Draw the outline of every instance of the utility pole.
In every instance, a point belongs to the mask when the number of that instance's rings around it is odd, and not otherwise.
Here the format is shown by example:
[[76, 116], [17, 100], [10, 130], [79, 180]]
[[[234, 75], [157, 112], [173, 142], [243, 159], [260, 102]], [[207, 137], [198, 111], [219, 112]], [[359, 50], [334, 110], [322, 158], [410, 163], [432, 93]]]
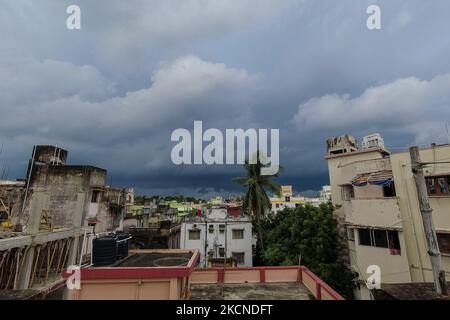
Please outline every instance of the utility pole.
[[429, 203], [426, 184], [423, 171], [424, 164], [421, 161], [418, 146], [410, 147], [410, 153], [412, 169], [413, 174], [417, 190], [420, 209], [423, 224], [431, 263], [435, 288], [436, 292], [439, 294], [447, 295], [447, 285], [445, 277], [445, 273], [442, 269], [441, 256], [437, 240], [437, 236], [434, 227], [432, 216], [432, 210]]

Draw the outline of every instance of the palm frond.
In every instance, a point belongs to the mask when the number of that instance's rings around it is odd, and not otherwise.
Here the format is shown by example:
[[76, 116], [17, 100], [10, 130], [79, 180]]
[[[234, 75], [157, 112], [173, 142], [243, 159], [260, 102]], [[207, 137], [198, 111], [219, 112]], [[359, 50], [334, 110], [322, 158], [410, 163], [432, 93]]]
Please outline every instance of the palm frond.
[[231, 181], [242, 185], [245, 185], [248, 179], [249, 178], [243, 177], [234, 177], [236, 178], [232, 178]]

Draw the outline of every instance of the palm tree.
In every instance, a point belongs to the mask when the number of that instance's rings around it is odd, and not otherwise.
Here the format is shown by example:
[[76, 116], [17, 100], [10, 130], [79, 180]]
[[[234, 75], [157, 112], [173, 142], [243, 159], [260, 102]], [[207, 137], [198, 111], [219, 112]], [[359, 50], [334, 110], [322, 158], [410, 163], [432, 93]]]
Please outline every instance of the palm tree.
[[263, 233], [261, 223], [261, 218], [271, 207], [271, 202], [266, 192], [266, 188], [275, 194], [280, 194], [280, 185], [270, 179], [278, 176], [278, 173], [274, 175], [261, 175], [261, 170], [264, 166], [260, 160], [260, 154], [258, 151], [258, 157], [255, 164], [250, 164], [248, 160], [246, 160], [244, 166], [246, 173], [246, 177], [241, 177], [233, 178], [232, 181], [238, 183], [247, 188], [247, 191], [243, 203], [243, 208], [244, 212], [251, 213], [252, 217], [256, 222], [258, 237], [258, 241], [261, 251], [264, 251]]

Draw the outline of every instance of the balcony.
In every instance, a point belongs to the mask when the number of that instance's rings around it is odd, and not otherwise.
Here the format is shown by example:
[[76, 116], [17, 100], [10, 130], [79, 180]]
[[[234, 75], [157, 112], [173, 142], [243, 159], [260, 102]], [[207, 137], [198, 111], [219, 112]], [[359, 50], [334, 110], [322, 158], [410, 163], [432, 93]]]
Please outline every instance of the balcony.
[[344, 207], [346, 216], [346, 222], [353, 225], [373, 226], [380, 227], [399, 227], [399, 222], [401, 218], [400, 210], [397, 198], [379, 198], [375, 199], [353, 199], [344, 203]]

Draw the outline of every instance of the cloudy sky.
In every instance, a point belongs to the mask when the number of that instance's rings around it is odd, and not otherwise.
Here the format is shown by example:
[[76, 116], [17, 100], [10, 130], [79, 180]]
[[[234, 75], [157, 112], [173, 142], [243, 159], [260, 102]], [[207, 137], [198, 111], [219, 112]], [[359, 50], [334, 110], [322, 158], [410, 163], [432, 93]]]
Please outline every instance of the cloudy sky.
[[[292, 184], [297, 191], [317, 190], [328, 181], [325, 153], [325, 138], [347, 133], [360, 139], [367, 134], [378, 132], [384, 137], [387, 147], [394, 151], [406, 148], [412, 144], [447, 143], [446, 121], [450, 121], [450, 2], [446, 0], [339, 0], [102, 0], [96, 1], [0, 0], [0, 142], [3, 146], [0, 156], [0, 168], [7, 167], [7, 179], [23, 178], [33, 144], [55, 144], [69, 150], [69, 161], [74, 164], [90, 164], [107, 168], [114, 186], [134, 186], [140, 194], [185, 194], [208, 197], [217, 193], [235, 193], [242, 190], [230, 182], [230, 178], [241, 174], [241, 168], [232, 166], [176, 166], [171, 163], [171, 132], [178, 128], [193, 129], [193, 120], [202, 120], [204, 128], [280, 128], [280, 160], [285, 169], [279, 182]], [[367, 6], [377, 3], [381, 8], [382, 30], [367, 30]], [[81, 9], [81, 30], [68, 30], [66, 7], [76, 3]]]

